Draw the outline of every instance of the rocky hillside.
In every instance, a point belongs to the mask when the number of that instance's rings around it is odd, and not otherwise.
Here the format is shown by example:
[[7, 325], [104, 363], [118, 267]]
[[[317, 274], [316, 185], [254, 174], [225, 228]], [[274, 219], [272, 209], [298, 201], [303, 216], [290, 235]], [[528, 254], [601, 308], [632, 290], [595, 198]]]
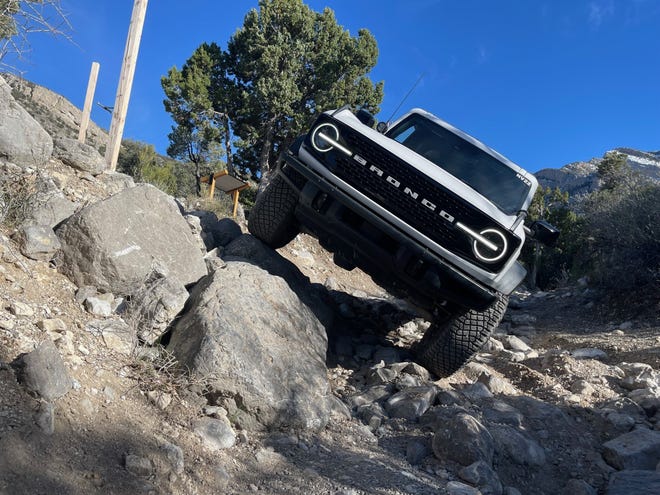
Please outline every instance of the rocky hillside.
[[[597, 173], [598, 165], [603, 158], [594, 158], [586, 162], [575, 162], [558, 169], [545, 169], [538, 171], [535, 175], [542, 186], [554, 188], [559, 187], [562, 191], [566, 191], [573, 197], [587, 194], [597, 189], [599, 184]], [[660, 151], [652, 152], [644, 152], [626, 148], [617, 148], [613, 150], [626, 155], [628, 163], [632, 169], [644, 176], [660, 182]]]
[[178, 202], [151, 186], [103, 170], [98, 152], [64, 137], [51, 135], [11, 95], [11, 90], [0, 79], [0, 204], [3, 215], [0, 249], [0, 493], [226, 494], [496, 494], [648, 495], [660, 492], [660, 322], [645, 317], [621, 319], [598, 308], [598, 293], [586, 285], [544, 293], [516, 292], [501, 327], [473, 362], [449, 378], [438, 379], [410, 360], [410, 349], [430, 324], [404, 302], [391, 298], [360, 271], [341, 271], [313, 239], [303, 234], [277, 253], [245, 233], [245, 219], [221, 219]]

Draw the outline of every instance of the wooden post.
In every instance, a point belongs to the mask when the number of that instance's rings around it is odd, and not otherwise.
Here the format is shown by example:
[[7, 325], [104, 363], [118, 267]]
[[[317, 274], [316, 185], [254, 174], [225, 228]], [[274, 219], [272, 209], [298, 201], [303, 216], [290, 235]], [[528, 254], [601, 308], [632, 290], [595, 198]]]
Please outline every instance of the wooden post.
[[117, 160], [121, 143], [125, 121], [132, 85], [146, 11], [148, 0], [134, 0], [134, 4], [126, 44], [123, 62], [115, 102], [109, 136], [109, 142], [105, 154], [105, 158], [108, 170], [112, 171], [116, 169]]
[[98, 75], [100, 66], [98, 62], [93, 62], [91, 68], [87, 89], [82, 115], [81, 120], [78, 141], [85, 144], [86, 137], [86, 133], [90, 119], [91, 110], [95, 92]]
[[240, 192], [238, 188], [237, 190], [233, 191], [232, 196], [233, 194], [233, 218], [236, 218], [238, 203]]
[[213, 199], [215, 188], [215, 178], [214, 176], [211, 180], [209, 198]]

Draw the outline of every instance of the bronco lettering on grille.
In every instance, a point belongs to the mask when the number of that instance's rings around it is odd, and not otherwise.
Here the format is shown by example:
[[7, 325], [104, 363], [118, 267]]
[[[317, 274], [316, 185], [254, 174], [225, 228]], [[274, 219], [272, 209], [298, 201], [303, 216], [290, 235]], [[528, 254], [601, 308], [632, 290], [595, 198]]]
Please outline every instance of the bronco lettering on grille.
[[[384, 171], [374, 165], [369, 165], [367, 169], [379, 177], [384, 178], [386, 182], [396, 189], [402, 189], [402, 183], [396, 178], [390, 175], [385, 175]], [[409, 187], [405, 186], [403, 189], [403, 193], [418, 201], [424, 206], [434, 212], [437, 210], [437, 205], [425, 198], [420, 198], [418, 193], [414, 191]], [[444, 210], [440, 210], [438, 215], [451, 224], [455, 222], [455, 217]], [[365, 167], [367, 166], [367, 160], [357, 154], [353, 155], [353, 159]]]

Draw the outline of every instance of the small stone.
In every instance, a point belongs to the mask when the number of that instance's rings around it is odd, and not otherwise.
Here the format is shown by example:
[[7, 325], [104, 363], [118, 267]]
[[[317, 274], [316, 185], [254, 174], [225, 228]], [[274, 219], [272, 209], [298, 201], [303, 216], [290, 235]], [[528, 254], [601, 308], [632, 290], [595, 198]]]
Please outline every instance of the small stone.
[[580, 379], [574, 382], [571, 387], [572, 392], [581, 396], [589, 397], [595, 393], [595, 388], [588, 381]]
[[147, 396], [149, 400], [161, 410], [165, 410], [172, 402], [172, 398], [171, 394], [160, 391], [155, 390], [147, 392]]
[[434, 402], [437, 392], [435, 387], [424, 386], [420, 387], [410, 388], [397, 393], [390, 397], [387, 401], [385, 407], [390, 417], [407, 419], [411, 421], [417, 421], [428, 409]]
[[580, 348], [574, 350], [570, 353], [573, 358], [578, 359], [598, 359], [596, 360], [606, 359], [608, 356], [606, 352], [600, 349], [594, 348]]
[[451, 481], [447, 484], [446, 488], [448, 495], [482, 495], [481, 491], [469, 485], [456, 481]]
[[432, 444], [434, 453], [439, 460], [451, 460], [467, 466], [481, 459], [491, 465], [494, 452], [494, 441], [489, 431], [474, 417], [466, 413], [458, 413], [447, 422], [439, 426], [434, 435]]
[[19, 370], [19, 379], [29, 390], [38, 394], [49, 402], [66, 394], [71, 388], [72, 381], [68, 374], [63, 361], [57, 349], [51, 340], [46, 340], [32, 352], [19, 356], [13, 363]]
[[409, 442], [406, 448], [406, 460], [412, 465], [417, 465], [421, 464], [424, 459], [431, 453], [428, 443], [418, 440], [414, 440]]
[[37, 326], [42, 330], [48, 332], [64, 332], [66, 329], [66, 324], [61, 319], [57, 318], [51, 319], [44, 319], [37, 322]]
[[515, 352], [523, 352], [525, 353], [531, 351], [530, 346], [517, 336], [513, 335], [507, 335], [502, 338], [502, 342], [505, 348], [511, 350]]
[[660, 472], [647, 470], [626, 470], [614, 473], [611, 477], [605, 493], [605, 495], [657, 495], [660, 491]]
[[473, 402], [477, 402], [481, 400], [493, 397], [493, 394], [484, 383], [478, 381], [464, 388], [461, 392], [467, 399]]
[[162, 444], [162, 448], [165, 452], [168, 460], [175, 474], [182, 474], [184, 471], [184, 457], [183, 450], [179, 446], [169, 443]]
[[202, 440], [205, 445], [212, 449], [220, 450], [230, 448], [234, 446], [236, 442], [236, 435], [228, 422], [219, 419], [207, 418], [203, 418], [196, 421], [193, 427], [194, 431]]
[[459, 477], [463, 480], [478, 487], [484, 494], [495, 495], [501, 495], [502, 491], [502, 485], [497, 474], [495, 472], [490, 465], [483, 461], [477, 461], [469, 466], [465, 467], [459, 471]]
[[626, 469], [633, 470], [654, 470], [660, 458], [660, 432], [646, 429], [647, 428], [640, 428], [615, 438], [603, 444], [603, 457], [607, 463], [616, 469], [622, 470]]
[[32, 307], [28, 304], [17, 301], [12, 301], [10, 304], [9, 309], [12, 314], [16, 316], [30, 317], [34, 315], [34, 311]]
[[112, 302], [105, 299], [100, 296], [93, 296], [87, 298], [84, 302], [84, 306], [87, 311], [92, 314], [98, 316], [102, 316], [106, 317], [112, 315]]

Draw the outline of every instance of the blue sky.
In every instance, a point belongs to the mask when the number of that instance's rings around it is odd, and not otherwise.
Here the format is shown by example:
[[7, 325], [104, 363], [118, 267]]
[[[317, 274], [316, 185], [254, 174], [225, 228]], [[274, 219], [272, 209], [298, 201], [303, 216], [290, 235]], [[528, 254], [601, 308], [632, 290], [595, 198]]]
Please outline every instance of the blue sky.
[[[598, 157], [614, 147], [628, 147], [648, 151], [660, 150], [660, 0], [461, 0], [325, 0], [307, 0], [308, 6], [319, 11], [326, 5], [334, 10], [339, 23], [355, 35], [360, 28], [369, 28], [379, 44], [379, 62], [371, 74], [372, 80], [385, 82], [385, 97], [379, 119], [387, 120], [423, 73], [422, 80], [397, 114], [417, 105], [426, 109], [476, 137], [530, 171], [560, 167], [570, 162]], [[224, 48], [250, 8], [257, 7], [257, 0], [150, 0], [148, 7], [124, 137], [151, 143], [164, 154], [172, 122], [163, 107], [160, 79], [173, 66], [180, 67], [200, 43], [215, 41]], [[26, 61], [4, 60], [23, 70], [25, 78], [52, 89], [82, 108], [91, 62], [98, 61], [101, 66], [95, 100], [113, 106], [133, 0], [61, 0], [73, 29], [73, 43], [43, 34], [31, 36], [32, 50]], [[91, 119], [108, 129], [111, 116], [96, 105]]]

